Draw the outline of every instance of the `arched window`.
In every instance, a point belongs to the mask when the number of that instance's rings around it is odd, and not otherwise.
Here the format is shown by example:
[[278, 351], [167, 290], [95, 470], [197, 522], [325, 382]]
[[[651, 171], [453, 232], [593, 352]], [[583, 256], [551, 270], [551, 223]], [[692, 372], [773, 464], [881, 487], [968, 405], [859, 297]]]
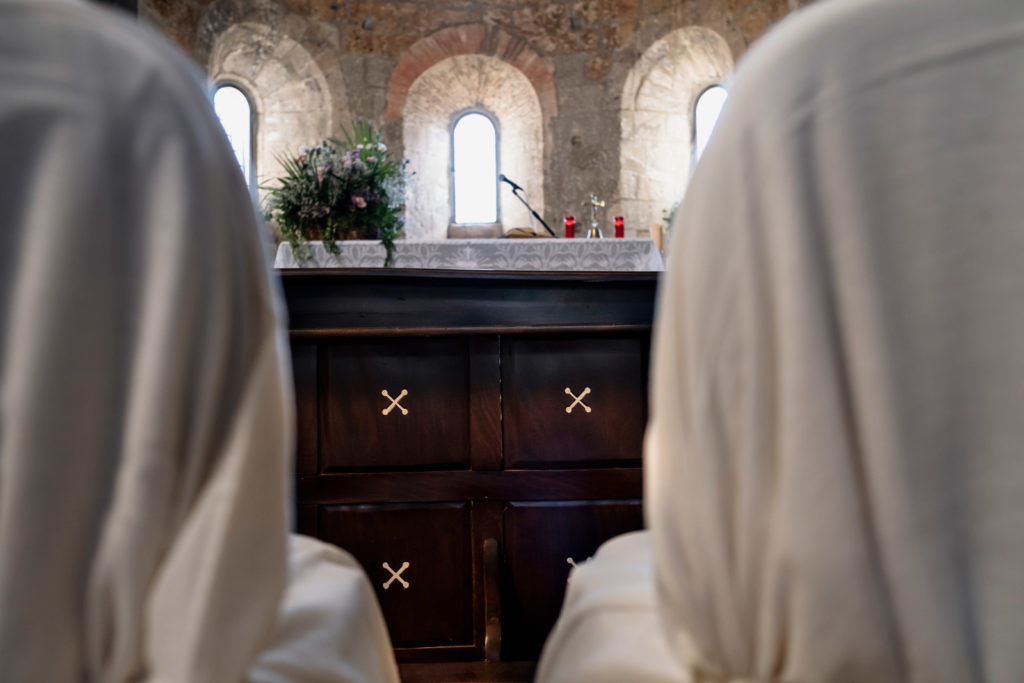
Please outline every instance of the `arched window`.
[[494, 122], [488, 115], [475, 111], [463, 114], [457, 118], [452, 128], [452, 199], [454, 223], [494, 223], [498, 222], [497, 151], [497, 130]]
[[252, 108], [248, 97], [241, 89], [233, 85], [221, 85], [215, 89], [213, 100], [215, 111], [225, 131], [230, 144], [245, 178], [246, 184], [252, 189], [255, 175], [252, 156], [253, 122]]
[[694, 108], [694, 161], [697, 161], [704, 152], [728, 95], [727, 91], [722, 85], [716, 84], [705, 89], [697, 97]]

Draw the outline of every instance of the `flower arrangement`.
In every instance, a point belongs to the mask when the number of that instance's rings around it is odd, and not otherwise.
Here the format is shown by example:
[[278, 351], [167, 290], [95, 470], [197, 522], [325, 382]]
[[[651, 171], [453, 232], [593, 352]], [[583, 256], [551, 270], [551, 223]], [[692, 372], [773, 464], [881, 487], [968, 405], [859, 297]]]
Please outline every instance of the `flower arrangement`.
[[333, 254], [341, 253], [337, 239], [379, 239], [386, 250], [385, 267], [391, 264], [395, 240], [403, 235], [405, 174], [406, 160], [400, 161], [391, 158], [378, 130], [368, 121], [360, 119], [353, 122], [351, 130], [342, 126], [344, 142], [329, 137], [313, 148], [303, 147], [296, 158], [279, 158], [285, 173], [274, 186], [265, 188], [264, 214], [273, 221], [290, 244], [297, 258], [304, 261], [309, 255], [307, 240], [322, 239], [326, 249]]

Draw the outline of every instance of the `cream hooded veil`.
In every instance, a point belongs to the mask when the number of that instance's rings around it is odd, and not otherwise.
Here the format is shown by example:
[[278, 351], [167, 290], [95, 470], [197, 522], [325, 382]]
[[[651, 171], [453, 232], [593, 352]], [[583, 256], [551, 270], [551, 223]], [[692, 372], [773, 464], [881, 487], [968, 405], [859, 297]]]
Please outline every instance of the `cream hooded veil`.
[[[221, 683], [240, 680], [272, 637], [286, 583], [286, 533], [293, 418], [287, 351], [250, 198], [207, 99], [205, 85], [182, 55], [135, 24], [74, 2], [55, 0], [0, 0], [0, 681], [154, 680]], [[349, 569], [351, 605], [375, 605], [359, 570]], [[309, 592], [290, 592], [298, 607], [291, 615], [311, 625]], [[315, 560], [327, 550], [305, 550], [296, 572], [320, 576]], [[391, 657], [379, 613], [373, 612], [364, 633], [383, 638], [382, 652]], [[328, 656], [346, 648], [344, 623], [327, 639]], [[276, 638], [302, 644], [291, 621], [282, 617]], [[382, 658], [384, 672], [360, 680], [392, 680], [394, 663]], [[330, 579], [319, 604], [338, 593]], [[280, 652], [264, 661], [281, 663]]]
[[943, 0], [915, 2], [825, 0], [765, 37], [740, 66], [729, 103], [682, 204], [658, 312], [646, 469], [647, 521], [651, 530], [658, 604], [671, 649], [696, 681], [911, 682], [1024, 681], [1024, 5], [1015, 2]]

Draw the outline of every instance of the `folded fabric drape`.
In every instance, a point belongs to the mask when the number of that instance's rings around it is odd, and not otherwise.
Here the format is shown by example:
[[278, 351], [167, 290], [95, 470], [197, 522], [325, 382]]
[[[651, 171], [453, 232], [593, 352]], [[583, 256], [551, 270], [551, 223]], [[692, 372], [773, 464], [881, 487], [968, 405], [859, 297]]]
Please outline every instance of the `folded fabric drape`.
[[1014, 3], [941, 0], [925, 3], [835, 0], [803, 9], [752, 48], [737, 72], [728, 102], [679, 212], [656, 322], [645, 491], [659, 605], [671, 649], [697, 680], [950, 682], [1024, 680], [1024, 495], [1024, 357], [1023, 270], [1024, 80], [1015, 77], [1024, 61], [1024, 6]]
[[[649, 423], [645, 447], [645, 510], [651, 545], [653, 597], [644, 595], [645, 575], [627, 570], [631, 559], [601, 554], [574, 574], [565, 607], [540, 668], [542, 680], [572, 680], [574, 659], [584, 671], [615, 670], [621, 681], [661, 680], [651, 666], [616, 647], [625, 634], [604, 619], [618, 613], [623, 628], [660, 629], [686, 680], [705, 682], [898, 683], [1018, 682], [1024, 680], [1024, 419], [1024, 311], [1024, 191], [1024, 78], [1024, 5], [1009, 2], [830, 0], [796, 12], [752, 47], [735, 73], [726, 107], [678, 211], [656, 316]], [[630, 615], [588, 576], [619, 576], [615, 592], [659, 617]]]
[[[0, 679], [12, 681], [241, 681], [280, 629], [294, 626], [294, 598], [280, 610], [289, 580], [287, 536], [294, 423], [290, 370], [279, 301], [247, 189], [207, 98], [204, 81], [183, 55], [132, 21], [71, 0], [0, 0], [0, 387]], [[387, 635], [354, 567], [323, 571], [346, 576], [352, 599], [346, 616], [367, 627], [339, 656], [366, 649], [319, 680], [397, 681]], [[325, 639], [352, 633], [353, 625], [332, 624], [321, 611], [321, 621], [305, 621], [310, 633], [327, 628]], [[323, 586], [325, 602], [338, 606], [338, 586]]]

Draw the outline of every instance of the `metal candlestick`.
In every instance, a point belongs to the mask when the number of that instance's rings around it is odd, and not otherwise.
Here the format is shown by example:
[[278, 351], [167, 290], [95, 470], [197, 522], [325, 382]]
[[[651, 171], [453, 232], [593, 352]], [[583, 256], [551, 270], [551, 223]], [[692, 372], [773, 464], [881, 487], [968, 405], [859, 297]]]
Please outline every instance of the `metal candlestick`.
[[597, 209], [605, 207], [605, 201], [601, 200], [599, 201], [595, 193], [591, 193], [589, 200], [583, 202], [584, 207], [589, 205], [591, 214], [591, 224], [587, 234], [587, 238], [602, 238], [603, 236], [599, 227], [599, 223], [597, 219]]

